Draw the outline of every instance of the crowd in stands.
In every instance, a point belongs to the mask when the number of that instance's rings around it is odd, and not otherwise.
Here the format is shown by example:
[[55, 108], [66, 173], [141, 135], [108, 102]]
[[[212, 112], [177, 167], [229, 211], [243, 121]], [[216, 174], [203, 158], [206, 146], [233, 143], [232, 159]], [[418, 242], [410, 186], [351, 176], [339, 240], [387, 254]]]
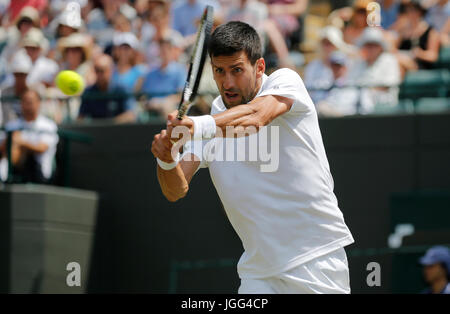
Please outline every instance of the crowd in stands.
[[[46, 124], [49, 130], [62, 123], [98, 119], [108, 119], [116, 123], [142, 122], [152, 116], [164, 116], [177, 107], [187, 74], [187, 63], [195, 37], [199, 18], [207, 4], [215, 8], [214, 25], [234, 20], [246, 21], [259, 32], [269, 71], [281, 67], [295, 68], [301, 75], [321, 116], [337, 116], [372, 113], [378, 105], [394, 106], [398, 103], [399, 85], [410, 72], [434, 68], [442, 49], [450, 45], [450, 4], [448, 0], [378, 0], [376, 7], [371, 0], [348, 0], [347, 6], [334, 8], [333, 1], [281, 0], [28, 0], [0, 0], [0, 127], [8, 130], [18, 125]], [[322, 18], [327, 22], [321, 28], [313, 58], [306, 58], [302, 46], [308, 33], [308, 17], [311, 7], [318, 2], [325, 3], [332, 7]], [[66, 97], [54, 84], [55, 77], [61, 70], [74, 70], [83, 77], [87, 89], [78, 97]], [[212, 78], [212, 72], [208, 64], [204, 70], [200, 91], [202, 95], [195, 108], [199, 113], [209, 112], [209, 103], [219, 94]], [[33, 138], [35, 145], [44, 143], [49, 151], [56, 144], [55, 139], [49, 139], [45, 132], [40, 135], [43, 141]], [[24, 111], [29, 98], [38, 103], [39, 113], [27, 116]], [[0, 134], [0, 160], [5, 158], [5, 132]], [[16, 130], [14, 139], [28, 138]], [[29, 151], [35, 154], [43, 154], [35, 149]], [[23, 158], [16, 158], [20, 164], [24, 164]]]

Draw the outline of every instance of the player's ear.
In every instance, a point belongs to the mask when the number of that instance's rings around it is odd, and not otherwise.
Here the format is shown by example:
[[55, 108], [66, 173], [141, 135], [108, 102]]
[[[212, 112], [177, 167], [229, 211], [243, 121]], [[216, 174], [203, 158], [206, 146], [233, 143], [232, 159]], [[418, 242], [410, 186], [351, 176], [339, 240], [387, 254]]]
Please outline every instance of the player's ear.
[[257, 78], [258, 78], [262, 77], [265, 72], [265, 62], [264, 58], [259, 58], [256, 62], [256, 74]]

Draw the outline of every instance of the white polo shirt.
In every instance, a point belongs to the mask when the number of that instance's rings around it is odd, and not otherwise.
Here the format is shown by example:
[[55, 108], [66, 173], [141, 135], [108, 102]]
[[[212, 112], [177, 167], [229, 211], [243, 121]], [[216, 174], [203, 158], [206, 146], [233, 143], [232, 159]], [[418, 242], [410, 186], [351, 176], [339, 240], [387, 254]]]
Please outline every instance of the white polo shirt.
[[[345, 223], [333, 190], [334, 186], [320, 132], [316, 110], [299, 75], [290, 69], [279, 69], [269, 76], [264, 75], [262, 85], [256, 97], [268, 95], [279, 95], [295, 100], [290, 111], [278, 117], [257, 133], [243, 138], [233, 139], [216, 138], [202, 144], [206, 147], [202, 150], [198, 142], [187, 142], [184, 155], [191, 153], [202, 159], [200, 167], [208, 167], [213, 182], [231, 223], [243, 243], [244, 252], [238, 264], [238, 273], [241, 278], [263, 278], [286, 271], [315, 258], [324, 255], [354, 242], [353, 238]], [[235, 144], [236, 151], [229, 154], [238, 157], [237, 147], [241, 141], [251, 142], [256, 137], [259, 146], [276, 156], [275, 151], [278, 150], [278, 166], [264, 173], [261, 166], [268, 163], [266, 158], [250, 159], [249, 154], [245, 152], [246, 158], [232, 161], [227, 156], [228, 149]], [[225, 111], [226, 108], [220, 96], [212, 104], [211, 115]], [[258, 134], [267, 133], [266, 139]], [[252, 149], [248, 145], [247, 152]]]
[[[21, 136], [23, 140], [33, 144], [34, 145], [44, 143], [48, 145], [48, 149], [44, 152], [39, 154], [35, 154], [36, 161], [41, 165], [41, 169], [43, 176], [47, 179], [51, 178], [53, 161], [55, 156], [59, 139], [57, 132], [57, 125], [51, 120], [42, 115], [39, 115], [36, 120], [28, 122], [21, 118], [10, 122], [6, 125], [5, 129], [10, 130], [21, 130]], [[0, 170], [2, 179], [5, 179], [7, 174], [7, 163], [5, 158], [0, 164]]]

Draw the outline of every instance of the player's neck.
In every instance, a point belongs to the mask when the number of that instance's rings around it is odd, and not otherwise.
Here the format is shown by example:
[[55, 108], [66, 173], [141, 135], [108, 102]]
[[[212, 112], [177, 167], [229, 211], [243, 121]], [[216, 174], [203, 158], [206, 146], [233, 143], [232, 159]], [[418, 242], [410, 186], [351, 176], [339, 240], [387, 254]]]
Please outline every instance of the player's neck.
[[431, 288], [432, 292], [437, 294], [443, 291], [446, 286], [448, 283], [446, 279], [444, 278], [440, 278], [440, 279], [434, 282], [433, 283]]

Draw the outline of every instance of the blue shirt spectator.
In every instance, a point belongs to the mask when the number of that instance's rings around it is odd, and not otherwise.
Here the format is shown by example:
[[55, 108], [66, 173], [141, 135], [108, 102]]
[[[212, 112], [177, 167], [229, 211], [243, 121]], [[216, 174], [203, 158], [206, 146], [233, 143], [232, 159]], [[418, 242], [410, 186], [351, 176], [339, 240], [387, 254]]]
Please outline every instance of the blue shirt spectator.
[[165, 96], [181, 92], [184, 87], [187, 77], [187, 73], [185, 65], [175, 62], [171, 62], [164, 68], [157, 68], [149, 72], [145, 77], [142, 86], [142, 92], [152, 95], [153, 94], [158, 97], [159, 96]]
[[389, 29], [396, 21], [399, 13], [400, 5], [400, 1], [394, 0], [387, 1], [385, 0], [380, 0], [381, 12], [380, 11], [381, 17], [381, 26], [385, 29]]
[[120, 73], [116, 70], [114, 70], [112, 77], [112, 84], [116, 86], [119, 86], [129, 93], [134, 93], [136, 84], [139, 78], [143, 76], [145, 73], [144, 67], [141, 65], [137, 65], [130, 68], [127, 72], [123, 73]]
[[175, 4], [172, 10], [172, 28], [179, 32], [185, 37], [193, 34], [197, 32], [197, 22], [201, 16], [207, 4], [214, 7], [215, 12], [218, 12], [220, 7], [217, 1], [213, 0], [183, 0], [185, 1], [180, 1]]

